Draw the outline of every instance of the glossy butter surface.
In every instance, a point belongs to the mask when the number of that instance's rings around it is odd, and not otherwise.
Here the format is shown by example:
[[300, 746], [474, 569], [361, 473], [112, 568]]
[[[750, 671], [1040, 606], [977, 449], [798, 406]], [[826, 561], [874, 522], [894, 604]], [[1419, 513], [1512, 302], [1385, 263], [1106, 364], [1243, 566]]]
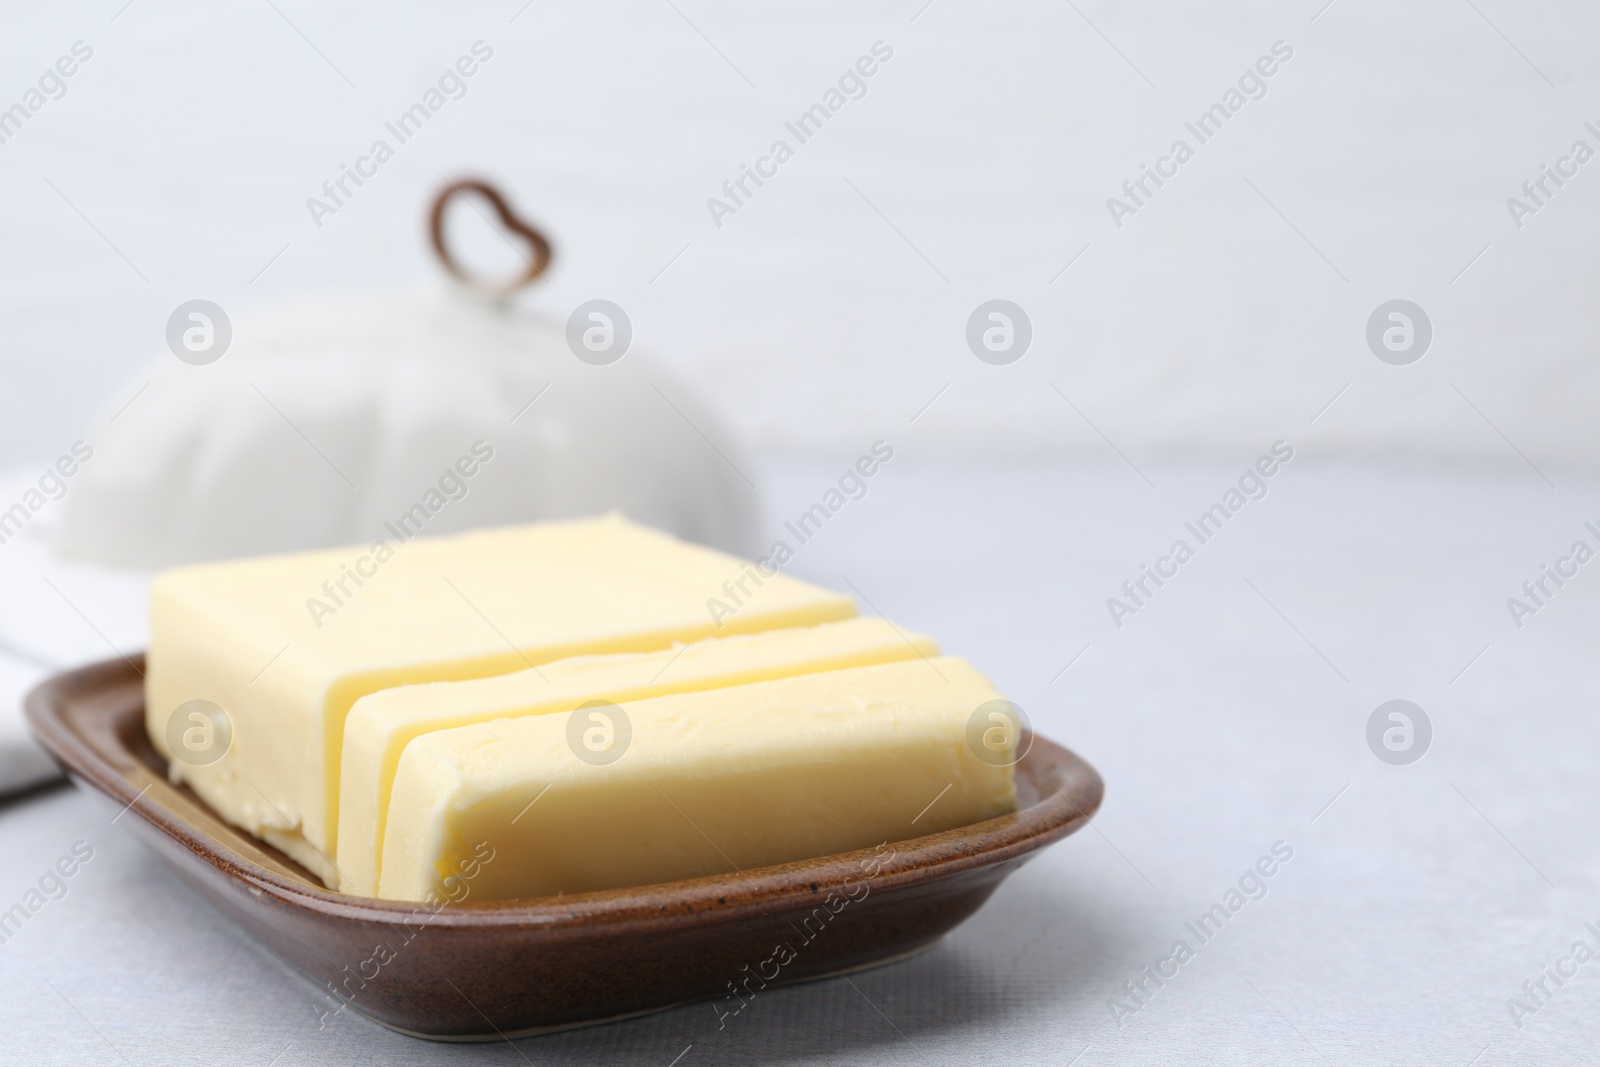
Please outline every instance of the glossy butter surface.
[[[969, 740], [969, 723], [980, 706], [1001, 698], [986, 679], [962, 659], [917, 659], [620, 703], [630, 728], [627, 747], [609, 764], [581, 758], [569, 739], [568, 714], [502, 720], [424, 734], [405, 747], [392, 792], [379, 896], [392, 899], [423, 900], [476, 857], [492, 851], [494, 861], [474, 868], [474, 899], [514, 899], [671, 881], [868, 847], [980, 821], [1015, 809], [1016, 795], [1006, 751], [988, 750], [985, 759]], [[585, 728], [601, 729], [599, 720], [584, 719]]]
[[658, 652], [575, 657], [507, 675], [464, 682], [444, 682], [387, 689], [357, 700], [346, 720], [340, 781], [338, 865], [342, 891], [374, 896], [394, 776], [402, 751], [413, 739], [435, 731], [499, 719], [570, 711], [589, 700], [627, 701], [940, 654], [932, 637], [904, 631], [882, 618], [863, 617], [809, 627], [698, 641]]
[[[780, 575], [753, 581], [749, 564], [612, 516], [498, 528], [463, 534], [195, 566], [162, 573], [152, 583], [146, 719], [152, 742], [168, 757], [174, 779], [189, 783], [224, 818], [277, 846], [334, 885], [339, 783], [345, 714], [361, 696], [398, 685], [505, 674], [574, 655], [658, 650], [710, 636], [809, 625], [855, 615], [850, 598]], [[233, 736], [224, 756], [208, 763], [169, 745], [169, 721], [180, 706], [198, 698], [223, 708]], [[725, 583], [745, 578], [750, 595], [720, 619], [707, 606], [713, 596], [727, 602]]]

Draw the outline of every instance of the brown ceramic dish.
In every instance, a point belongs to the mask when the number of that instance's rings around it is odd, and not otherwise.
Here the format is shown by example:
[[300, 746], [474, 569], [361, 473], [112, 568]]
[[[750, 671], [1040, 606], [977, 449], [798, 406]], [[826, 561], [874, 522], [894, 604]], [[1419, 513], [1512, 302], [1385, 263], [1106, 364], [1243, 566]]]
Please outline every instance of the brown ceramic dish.
[[1077, 830], [1100, 806], [1104, 785], [1095, 770], [1071, 752], [1036, 735], [1017, 769], [1019, 810], [1011, 815], [871, 849], [702, 879], [544, 899], [447, 905], [435, 914], [414, 905], [332, 893], [285, 855], [224, 823], [186, 787], [172, 787], [143, 730], [142, 662], [115, 660], [59, 674], [30, 693], [25, 707], [33, 732], [75, 780], [104, 794], [126, 813], [117, 819], [169, 861], [189, 884], [325, 993], [329, 1013], [347, 1005], [395, 1029], [440, 1040], [496, 1039], [625, 1017], [695, 1000], [726, 998], [727, 1009], [737, 1008], [734, 992], [812, 979], [889, 962], [927, 947], [974, 912], [1032, 852]]

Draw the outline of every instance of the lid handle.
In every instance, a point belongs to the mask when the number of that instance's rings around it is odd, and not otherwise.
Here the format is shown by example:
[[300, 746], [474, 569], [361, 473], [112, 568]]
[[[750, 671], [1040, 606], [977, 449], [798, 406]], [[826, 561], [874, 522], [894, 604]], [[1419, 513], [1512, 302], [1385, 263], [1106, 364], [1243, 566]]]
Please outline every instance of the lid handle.
[[[473, 288], [503, 297], [541, 278], [552, 260], [552, 249], [548, 240], [538, 229], [515, 214], [499, 191], [486, 181], [474, 178], [463, 178], [447, 182], [437, 195], [430, 211], [429, 230], [434, 250], [445, 269], [456, 280]], [[480, 194], [491, 205], [504, 228], [525, 239], [532, 254], [518, 249], [526, 267], [510, 280], [498, 282], [470, 273], [452, 255], [444, 237], [444, 219], [446, 208], [452, 199], [470, 193]]]

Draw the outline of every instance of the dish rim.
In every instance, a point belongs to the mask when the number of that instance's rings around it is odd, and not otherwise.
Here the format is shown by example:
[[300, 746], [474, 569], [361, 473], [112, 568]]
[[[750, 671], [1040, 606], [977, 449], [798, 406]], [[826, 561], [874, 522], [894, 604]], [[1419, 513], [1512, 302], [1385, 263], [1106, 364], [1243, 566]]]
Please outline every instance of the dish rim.
[[[883, 889], [932, 881], [1016, 860], [1076, 831], [1094, 815], [1103, 800], [1104, 783], [1097, 771], [1076, 753], [1029, 730], [1021, 761], [1054, 785], [1054, 793], [1034, 796], [1015, 812], [956, 828], [847, 852], [686, 880], [557, 896], [497, 901], [464, 901], [434, 910], [419, 902], [353, 896], [326, 889], [275, 849], [227, 823], [186, 787], [174, 786], [110, 725], [127, 714], [126, 702], [97, 713], [113, 745], [97, 745], [69, 718], [68, 706], [90, 695], [104, 700], [116, 690], [136, 686], [142, 712], [144, 653], [56, 672], [35, 686], [24, 699], [25, 716], [35, 737], [74, 780], [90, 786], [209, 864], [221, 876], [282, 904], [329, 918], [388, 924], [423, 913], [429, 927], [536, 929], [556, 935], [568, 930], [643, 929], [676, 924], [691, 916], [735, 919], [771, 910], [775, 901], [812, 896], [844, 884], [889, 847], [894, 860], [872, 876]], [[215, 835], [183, 812], [194, 806], [223, 831]], [[249, 856], [253, 851], [285, 873]], [[228, 834], [247, 847], [236, 849]]]

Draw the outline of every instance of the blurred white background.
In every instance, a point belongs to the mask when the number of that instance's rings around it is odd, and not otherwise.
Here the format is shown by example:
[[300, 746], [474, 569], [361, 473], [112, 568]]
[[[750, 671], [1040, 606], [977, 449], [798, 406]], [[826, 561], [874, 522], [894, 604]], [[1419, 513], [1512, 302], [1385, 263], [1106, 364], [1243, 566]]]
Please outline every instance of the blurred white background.
[[[1291, 434], [1322, 450], [1387, 450], [1520, 464], [1508, 440], [1540, 464], [1591, 463], [1596, 453], [1593, 248], [1600, 231], [1600, 163], [1586, 167], [1519, 231], [1504, 202], [1567, 150], [1599, 113], [1591, 56], [1600, 10], [1568, 0], [1528, 7], [1499, 0], [1277, 4], [999, 3], [740, 5], [725, 3], [503, 4], [205, 4], [114, 1], [17, 9], [0, 44], [8, 105], [78, 39], [95, 55], [0, 151], [1, 462], [52, 457], [115, 400], [138, 362], [161, 350], [165, 318], [178, 303], [200, 296], [234, 308], [307, 294], [415, 285], [438, 275], [423, 239], [423, 210], [444, 177], [490, 175], [556, 240], [557, 268], [525, 301], [556, 320], [597, 295], [629, 309], [638, 341], [694, 379], [763, 450], [847, 452], [905, 423], [950, 382], [913, 431], [926, 450], [1109, 453], [1087, 418], [1135, 460], [1162, 453], [1247, 452]], [[337, 215], [316, 228], [304, 202], [357, 157], [477, 39], [494, 57]], [[880, 39], [894, 59], [742, 209], [717, 229], [705, 204]], [[1277, 40], [1295, 51], [1267, 86], [1119, 231], [1105, 201], [1159, 156]], [[1034, 320], [1033, 350], [1009, 368], [979, 364], [962, 339], [968, 313], [993, 296], [1017, 301]], [[1436, 327], [1432, 350], [1410, 368], [1379, 364], [1362, 339], [1368, 314], [1392, 297], [1420, 303]], [[1312, 427], [1306, 423], [1348, 383], [1350, 390]]]

